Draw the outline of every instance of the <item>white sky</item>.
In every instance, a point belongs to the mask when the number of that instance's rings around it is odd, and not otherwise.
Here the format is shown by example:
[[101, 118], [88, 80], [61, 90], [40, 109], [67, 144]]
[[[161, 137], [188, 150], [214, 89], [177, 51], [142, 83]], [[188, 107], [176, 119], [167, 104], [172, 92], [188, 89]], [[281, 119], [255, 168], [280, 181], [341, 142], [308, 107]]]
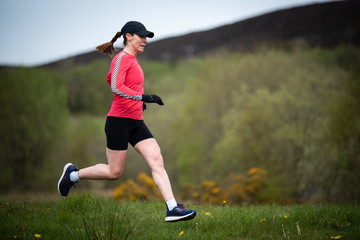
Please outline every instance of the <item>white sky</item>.
[[[97, 45], [111, 40], [115, 33], [120, 30], [125, 23], [130, 20], [141, 21], [147, 29], [155, 33], [155, 37], [148, 42], [154, 41], [169, 37], [183, 35], [191, 32], [207, 30], [277, 10], [314, 3], [332, 1], [330, 0], [224, 0], [220, 1], [190, 0], [173, 1], [169, 0], [131, 0], [125, 1], [115, 0], [0, 0], [0, 65], [35, 66], [94, 50]], [[119, 47], [122, 41], [118, 41], [115, 46]]]

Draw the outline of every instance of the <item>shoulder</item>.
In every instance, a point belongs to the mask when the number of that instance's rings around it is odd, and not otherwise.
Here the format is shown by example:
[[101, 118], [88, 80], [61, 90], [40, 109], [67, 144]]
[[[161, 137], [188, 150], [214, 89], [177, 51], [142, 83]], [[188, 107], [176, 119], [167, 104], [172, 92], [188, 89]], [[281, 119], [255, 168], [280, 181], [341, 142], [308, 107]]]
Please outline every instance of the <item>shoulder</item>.
[[116, 55], [113, 57], [112, 62], [116, 62], [117, 60], [128, 59], [128, 55], [130, 55], [126, 53], [122, 51], [120, 52]]
[[115, 67], [115, 65], [119, 65], [120, 64], [122, 66], [130, 66], [133, 62], [132, 58], [128, 56], [132, 56], [130, 55], [124, 52], [119, 52], [117, 55], [116, 54], [112, 60], [111, 65], [113, 67]]

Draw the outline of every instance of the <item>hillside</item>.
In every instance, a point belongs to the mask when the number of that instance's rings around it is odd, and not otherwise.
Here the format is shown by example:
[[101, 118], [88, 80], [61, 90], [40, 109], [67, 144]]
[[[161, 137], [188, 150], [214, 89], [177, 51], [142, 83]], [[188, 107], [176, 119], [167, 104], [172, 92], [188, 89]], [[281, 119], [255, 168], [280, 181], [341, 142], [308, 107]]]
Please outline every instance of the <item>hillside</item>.
[[[273, 12], [238, 22], [213, 29], [160, 40], [148, 44], [145, 52], [141, 54], [142, 58], [157, 60], [168, 60], [210, 53], [220, 48], [249, 51], [260, 44], [271, 44], [292, 46], [298, 42], [306, 42], [311, 46], [333, 47], [345, 43], [356, 45], [360, 45], [360, 15], [357, 10], [360, 9], [360, 1], [352, 0], [348, 1], [338, 1], [297, 7]], [[69, 65], [85, 63], [98, 59], [106, 58], [106, 56], [95, 51], [87, 53], [44, 65], [41, 67], [61, 68]]]
[[358, 11], [360, 8], [360, 1], [343, 1], [317, 4], [277, 11], [207, 31], [193, 33], [178, 37], [161, 40], [150, 45], [143, 54], [144, 57], [158, 60], [171, 57], [177, 58], [186, 56], [192, 53], [196, 55], [211, 52], [216, 49], [221, 48], [247, 50], [251, 50], [259, 44], [268, 42], [277, 43], [292, 42], [301, 40], [305, 40], [311, 46], [315, 46], [332, 47], [342, 43], [350, 43], [356, 45], [360, 45], [360, 15]]

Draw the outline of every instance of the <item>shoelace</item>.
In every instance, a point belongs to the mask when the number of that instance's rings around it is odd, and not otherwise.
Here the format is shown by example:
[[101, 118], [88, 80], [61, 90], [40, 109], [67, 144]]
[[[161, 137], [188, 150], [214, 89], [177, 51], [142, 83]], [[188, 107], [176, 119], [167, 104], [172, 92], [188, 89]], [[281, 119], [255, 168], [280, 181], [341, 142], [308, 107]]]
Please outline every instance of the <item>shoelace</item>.
[[181, 209], [185, 209], [185, 205], [184, 207], [183, 203], [179, 203], [178, 202], [177, 207]]

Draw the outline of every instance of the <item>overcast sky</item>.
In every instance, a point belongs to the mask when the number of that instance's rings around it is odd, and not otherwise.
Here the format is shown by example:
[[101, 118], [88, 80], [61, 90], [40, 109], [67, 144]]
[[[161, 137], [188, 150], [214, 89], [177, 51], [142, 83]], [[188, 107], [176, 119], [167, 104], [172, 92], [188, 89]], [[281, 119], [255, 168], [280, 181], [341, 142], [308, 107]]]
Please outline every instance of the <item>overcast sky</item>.
[[[0, 0], [0, 65], [35, 66], [94, 50], [97, 45], [109, 41], [122, 27], [128, 20], [134, 20], [142, 22], [148, 30], [153, 31], [156, 35], [149, 42], [169, 37], [182, 35], [190, 32], [208, 30], [222, 25], [229, 24], [266, 13], [282, 9], [322, 2], [327, 2], [331, 0], [224, 0], [220, 1], [190, 0], [173, 1], [169, 0], [131, 0], [125, 1], [115, 0]], [[115, 46], [120, 47], [122, 41], [118, 41]]]

